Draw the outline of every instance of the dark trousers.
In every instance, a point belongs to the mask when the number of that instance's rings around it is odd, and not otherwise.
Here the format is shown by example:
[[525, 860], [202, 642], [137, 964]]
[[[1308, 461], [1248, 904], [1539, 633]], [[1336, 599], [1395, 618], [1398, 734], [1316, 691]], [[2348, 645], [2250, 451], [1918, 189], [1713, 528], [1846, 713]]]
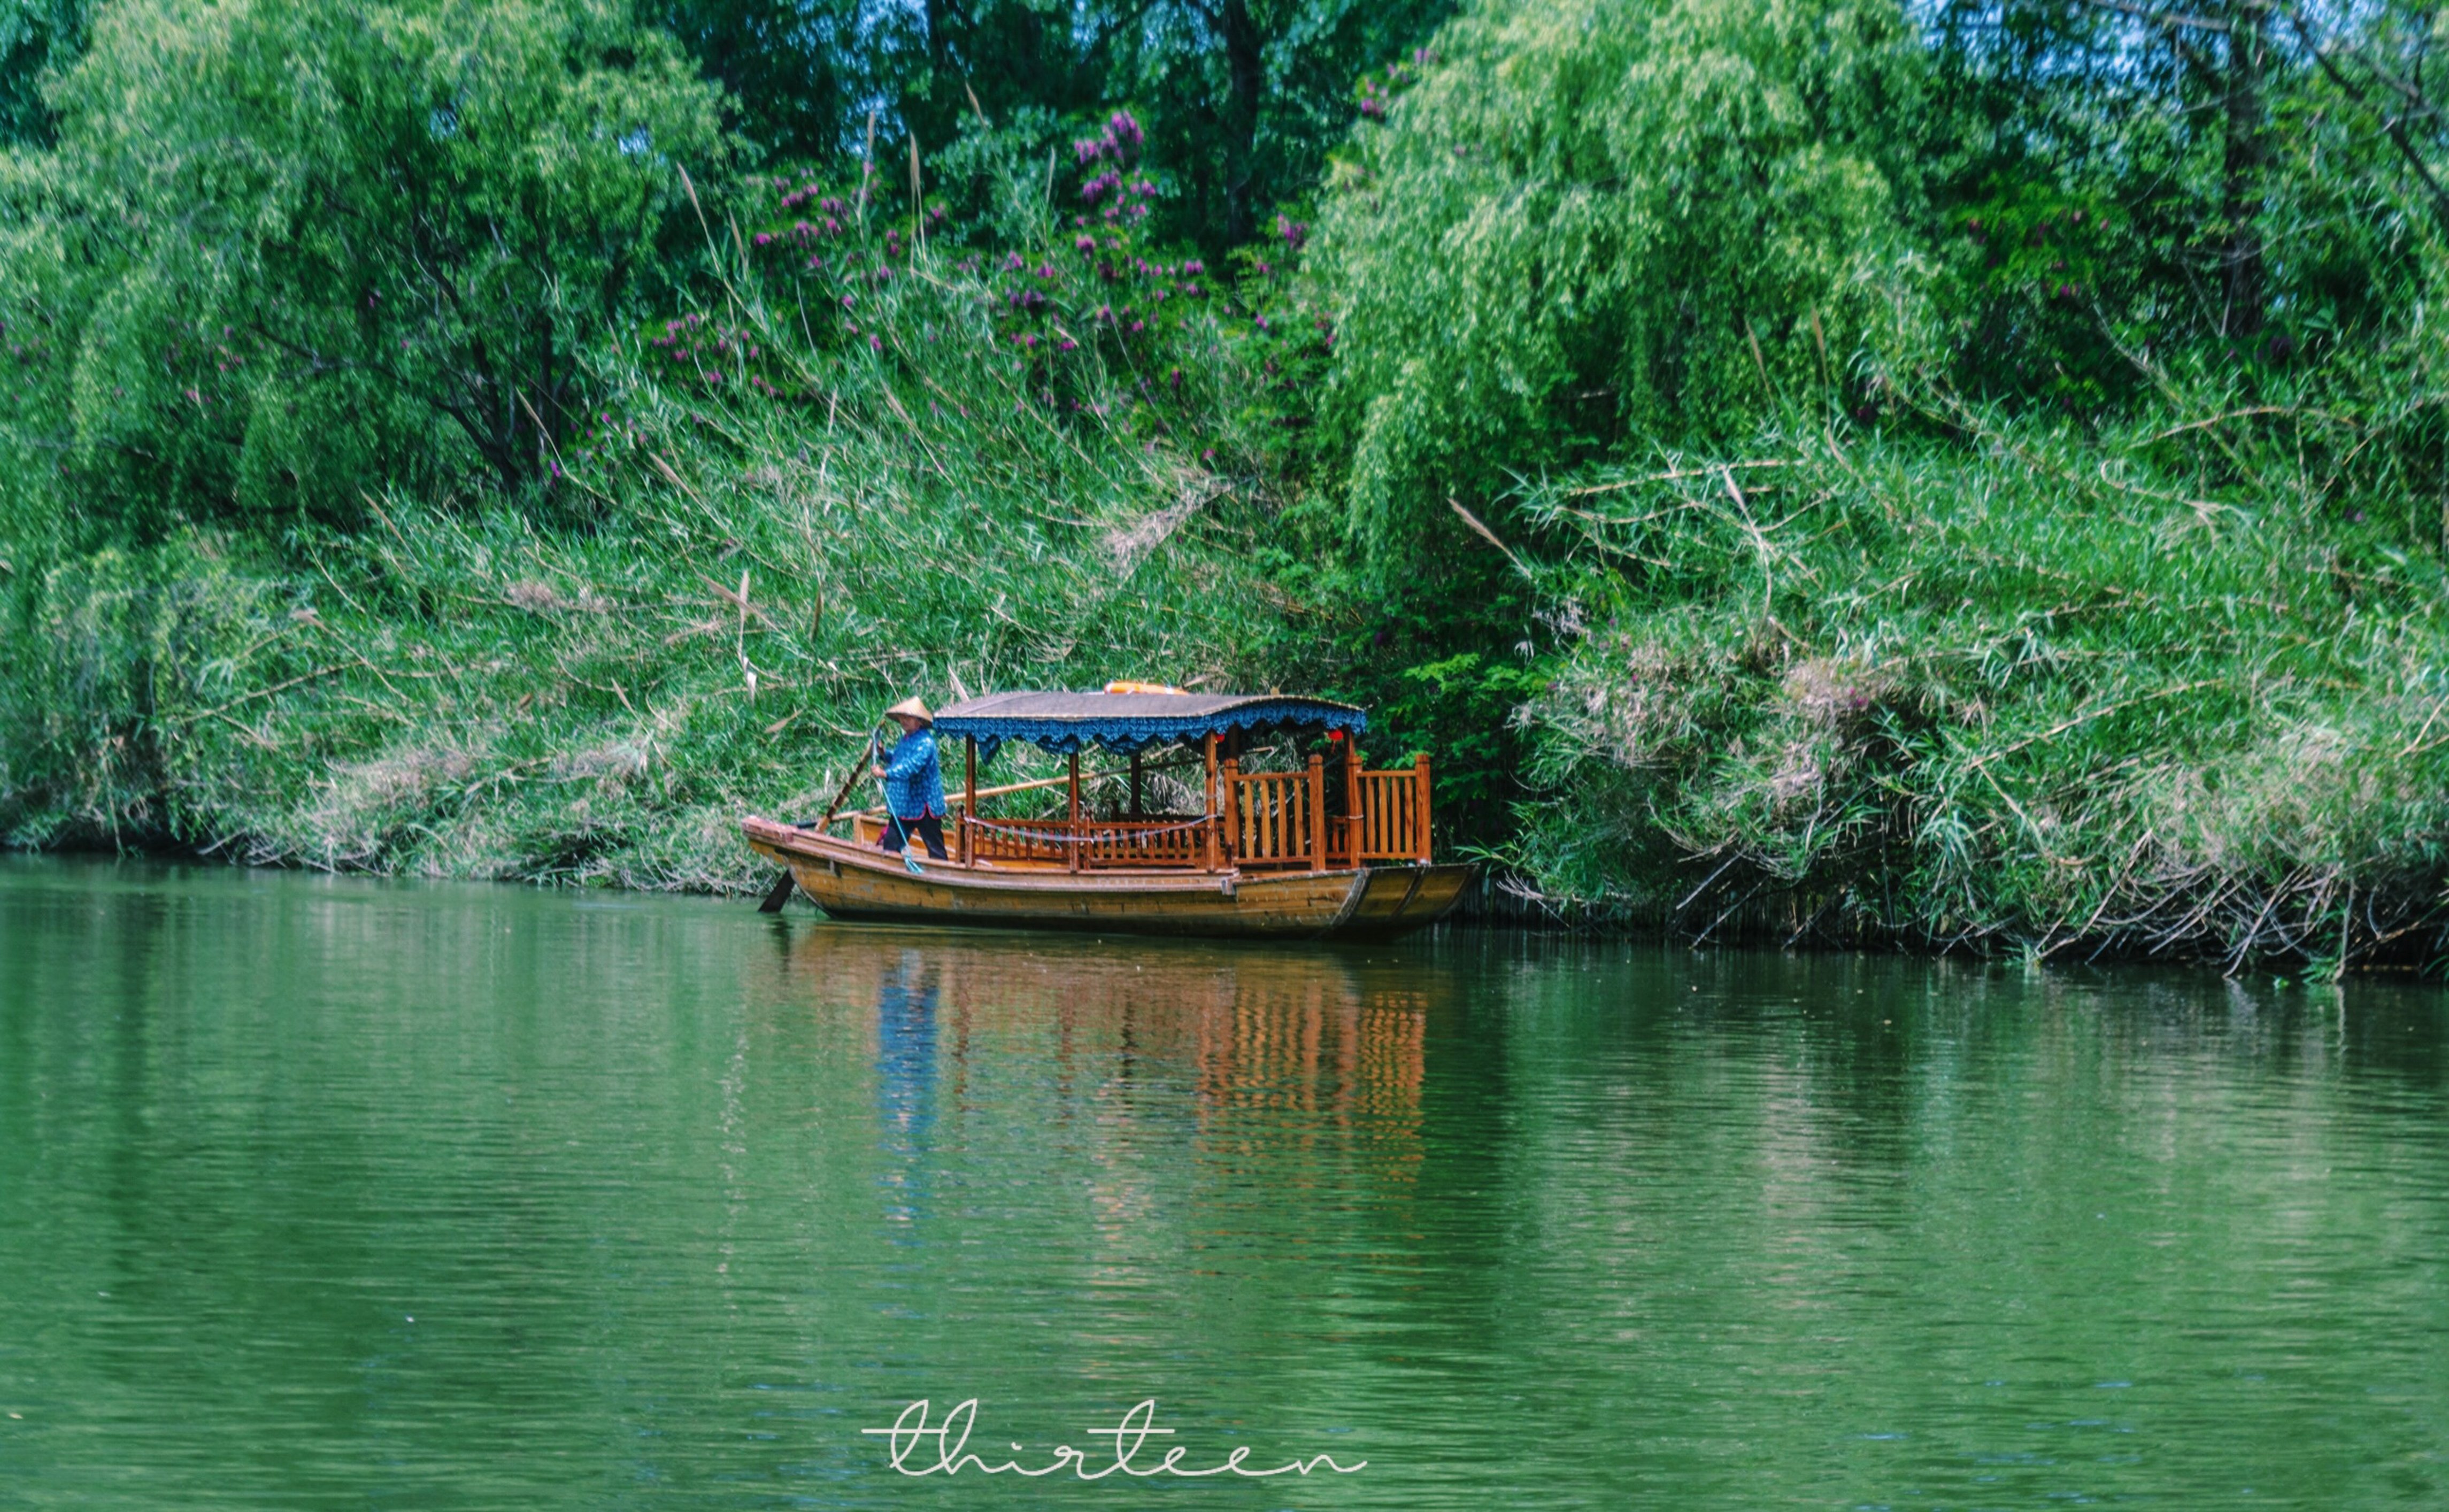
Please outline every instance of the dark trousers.
[[940, 815], [929, 814], [913, 820], [896, 817], [888, 819], [880, 845], [885, 852], [897, 853], [905, 849], [905, 834], [915, 836], [924, 843], [930, 858], [946, 860], [947, 852], [943, 836]]

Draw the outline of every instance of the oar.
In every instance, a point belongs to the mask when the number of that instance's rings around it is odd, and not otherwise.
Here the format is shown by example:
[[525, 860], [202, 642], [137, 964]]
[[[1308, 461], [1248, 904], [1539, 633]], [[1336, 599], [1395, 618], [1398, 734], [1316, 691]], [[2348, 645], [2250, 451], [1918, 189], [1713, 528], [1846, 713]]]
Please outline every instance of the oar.
[[[854, 766], [833, 798], [823, 817], [815, 828], [821, 833], [829, 825], [860, 778], [865, 775], [873, 765], [877, 750], [876, 733], [871, 729], [865, 758]], [[759, 912], [778, 913], [787, 904], [796, 882], [793, 872], [785, 867], [759, 906]]]
[[875, 764], [878, 747], [876, 732], [872, 727], [863, 759], [854, 766], [831, 802], [823, 816], [815, 827], [820, 833], [828, 828], [858, 781], [867, 775]]

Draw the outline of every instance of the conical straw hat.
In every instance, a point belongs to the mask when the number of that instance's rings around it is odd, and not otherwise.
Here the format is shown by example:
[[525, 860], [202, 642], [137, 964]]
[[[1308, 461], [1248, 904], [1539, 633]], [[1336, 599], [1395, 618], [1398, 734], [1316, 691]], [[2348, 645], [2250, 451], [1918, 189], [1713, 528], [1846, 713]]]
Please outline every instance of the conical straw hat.
[[885, 711], [887, 716], [909, 716], [932, 724], [934, 717], [925, 704], [917, 698], [914, 696], [892, 706]]

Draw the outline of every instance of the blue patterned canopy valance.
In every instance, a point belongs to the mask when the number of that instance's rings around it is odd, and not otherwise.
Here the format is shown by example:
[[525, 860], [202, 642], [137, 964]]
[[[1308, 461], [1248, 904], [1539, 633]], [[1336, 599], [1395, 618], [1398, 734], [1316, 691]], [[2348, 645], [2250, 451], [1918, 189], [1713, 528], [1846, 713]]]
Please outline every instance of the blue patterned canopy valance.
[[1057, 754], [1078, 753], [1093, 745], [1127, 754], [1160, 746], [1193, 743], [1236, 730], [1256, 735], [1284, 730], [1338, 731], [1356, 736], [1366, 729], [1366, 714], [1357, 707], [1316, 698], [1278, 695], [1019, 692], [992, 695], [953, 705], [939, 712], [934, 725], [938, 736], [968, 737], [976, 740], [981, 761], [990, 761], [1004, 740], [1021, 740]]

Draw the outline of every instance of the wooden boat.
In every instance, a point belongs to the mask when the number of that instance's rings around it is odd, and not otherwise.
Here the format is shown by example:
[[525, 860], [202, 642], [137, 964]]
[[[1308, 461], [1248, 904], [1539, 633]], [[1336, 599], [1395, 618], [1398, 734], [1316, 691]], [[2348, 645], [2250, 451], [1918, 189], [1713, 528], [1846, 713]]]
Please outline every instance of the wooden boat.
[[[798, 888], [834, 918], [1190, 935], [1333, 938], [1389, 936], [1434, 923], [1456, 904], [1475, 868], [1431, 861], [1429, 758], [1387, 770], [1367, 771], [1358, 745], [1367, 716], [1350, 705], [1302, 697], [1113, 691], [1099, 693], [1006, 693], [966, 701], [940, 711], [934, 734], [963, 739], [963, 791], [953, 796], [947, 859], [883, 852], [881, 811], [847, 815], [848, 833], [833, 834], [834, 815], [807, 825], [749, 816], [742, 830], [755, 851], [787, 868]], [[979, 789], [978, 768], [1014, 739], [1069, 756], [1064, 777]], [[1100, 818], [1083, 810], [1081, 755], [1093, 748], [1127, 756], [1128, 783], [1126, 812]], [[1145, 775], [1164, 765], [1205, 768], [1197, 813], [1144, 813]], [[1053, 817], [983, 814], [980, 801], [1060, 785], [1069, 792], [1066, 813]]]

